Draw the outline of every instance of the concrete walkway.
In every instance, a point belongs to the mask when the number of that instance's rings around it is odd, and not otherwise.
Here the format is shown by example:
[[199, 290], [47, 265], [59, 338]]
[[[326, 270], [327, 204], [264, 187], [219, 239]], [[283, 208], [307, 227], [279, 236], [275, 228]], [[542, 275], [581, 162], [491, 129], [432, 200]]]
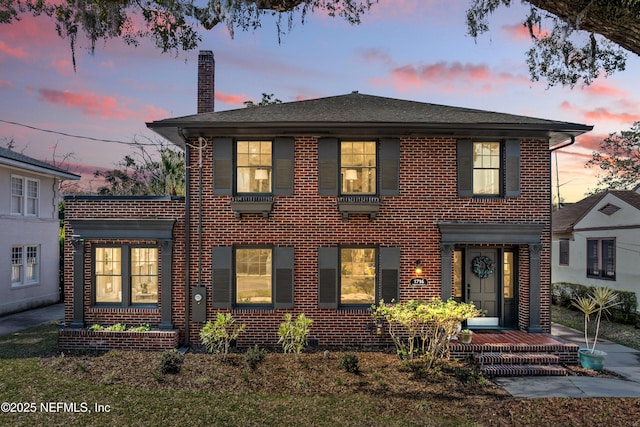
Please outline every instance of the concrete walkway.
[[[622, 377], [621, 379], [585, 377], [576, 376], [558, 377], [507, 377], [495, 378], [494, 382], [504, 388], [514, 397], [531, 398], [566, 397], [629, 397], [640, 398], [640, 351], [599, 339], [597, 348], [608, 353], [605, 363], [605, 369], [614, 372]], [[0, 317], [0, 336], [7, 335], [28, 328], [62, 319], [64, 312], [62, 303], [19, 313]], [[581, 332], [559, 325], [553, 324], [551, 333], [557, 338], [583, 346], [584, 338]]]
[[0, 317], [0, 336], [8, 335], [18, 331], [58, 320], [62, 320], [64, 316], [64, 308], [62, 303], [52, 305], [25, 311]]
[[[596, 348], [607, 353], [604, 369], [620, 375], [621, 379], [573, 376], [559, 377], [509, 377], [493, 378], [494, 382], [504, 388], [514, 397], [535, 398], [562, 397], [629, 397], [640, 398], [640, 351], [607, 341], [599, 339]], [[559, 339], [577, 344], [584, 347], [584, 333], [553, 323], [551, 333]]]

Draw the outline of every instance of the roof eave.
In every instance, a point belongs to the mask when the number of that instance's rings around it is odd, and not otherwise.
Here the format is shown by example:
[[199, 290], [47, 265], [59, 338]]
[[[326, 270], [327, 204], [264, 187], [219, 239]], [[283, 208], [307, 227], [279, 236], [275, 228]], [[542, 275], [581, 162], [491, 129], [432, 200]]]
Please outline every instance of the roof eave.
[[56, 177], [65, 180], [77, 180], [81, 179], [81, 176], [68, 172], [61, 171], [27, 163], [17, 160], [0, 157], [0, 164], [6, 165], [12, 167], [19, 169], [26, 170], [35, 173], [47, 175]]
[[317, 136], [357, 136], [361, 135], [385, 137], [396, 136], [438, 136], [461, 137], [527, 137], [548, 139], [551, 146], [561, 143], [591, 130], [593, 126], [559, 124], [555, 126], [542, 124], [471, 123], [467, 124], [451, 123], [417, 123], [327, 122], [320, 123], [306, 122], [208, 122], [199, 123], [191, 121], [172, 121], [170, 122], [155, 122], [147, 123], [147, 127], [177, 145], [184, 148], [184, 137], [213, 136], [236, 136], [251, 137], [279, 135], [286, 136], [312, 135]]

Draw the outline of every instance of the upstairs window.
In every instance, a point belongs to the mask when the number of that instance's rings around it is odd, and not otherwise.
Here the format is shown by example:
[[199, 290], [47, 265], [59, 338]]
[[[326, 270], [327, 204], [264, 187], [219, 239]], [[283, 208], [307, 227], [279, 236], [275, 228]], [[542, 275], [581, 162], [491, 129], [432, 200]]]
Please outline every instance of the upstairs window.
[[341, 187], [341, 193], [347, 195], [367, 195], [376, 194], [377, 190], [376, 185], [377, 180], [376, 176], [377, 166], [377, 143], [373, 141], [342, 141], [340, 145], [340, 165]]
[[500, 194], [500, 186], [501, 144], [498, 142], [473, 142], [473, 195], [491, 195], [495, 196]]
[[236, 189], [238, 194], [247, 193], [272, 193], [272, 167], [273, 161], [271, 141], [237, 141], [236, 150]]
[[457, 184], [459, 197], [519, 197], [521, 181], [520, 172], [520, 141], [516, 139], [509, 139], [502, 141], [490, 141], [461, 139], [457, 141]]
[[11, 213], [15, 215], [37, 216], [39, 212], [39, 182], [40, 181], [18, 176], [11, 176]]

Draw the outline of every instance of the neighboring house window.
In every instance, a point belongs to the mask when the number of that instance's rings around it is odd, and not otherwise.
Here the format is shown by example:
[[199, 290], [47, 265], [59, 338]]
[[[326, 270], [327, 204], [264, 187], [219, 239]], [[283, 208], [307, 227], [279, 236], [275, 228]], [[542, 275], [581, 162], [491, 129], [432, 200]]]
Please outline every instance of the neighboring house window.
[[509, 139], [502, 141], [477, 141], [464, 139], [457, 141], [457, 184], [459, 197], [520, 197], [520, 141], [516, 139]]
[[376, 302], [375, 294], [376, 272], [376, 248], [341, 248], [340, 253], [340, 304], [345, 305], [370, 305]]
[[27, 246], [14, 246], [12, 249], [12, 259], [11, 282], [13, 286], [20, 285], [31, 284], [38, 283], [40, 274], [39, 267], [40, 263], [39, 256], [39, 247], [34, 245], [29, 245]]
[[94, 265], [95, 303], [104, 303], [125, 305], [136, 304], [157, 304], [158, 298], [158, 249], [153, 247], [124, 246], [107, 246], [95, 248]]
[[237, 141], [236, 150], [236, 189], [237, 193], [272, 193], [272, 165], [273, 161], [271, 141]]
[[500, 186], [501, 144], [498, 142], [473, 142], [473, 194], [478, 195], [500, 195], [501, 190]]
[[559, 265], [569, 265], [569, 239], [559, 239]]
[[615, 280], [615, 239], [587, 239], [587, 276], [597, 278]]
[[236, 304], [272, 304], [272, 249], [242, 249], [238, 248], [235, 252], [235, 258]]
[[376, 185], [377, 180], [376, 176], [377, 154], [377, 143], [373, 141], [342, 141], [340, 145], [340, 162], [341, 194], [376, 194], [377, 190]]
[[11, 176], [11, 213], [17, 215], [37, 216], [39, 209], [39, 181], [18, 176]]

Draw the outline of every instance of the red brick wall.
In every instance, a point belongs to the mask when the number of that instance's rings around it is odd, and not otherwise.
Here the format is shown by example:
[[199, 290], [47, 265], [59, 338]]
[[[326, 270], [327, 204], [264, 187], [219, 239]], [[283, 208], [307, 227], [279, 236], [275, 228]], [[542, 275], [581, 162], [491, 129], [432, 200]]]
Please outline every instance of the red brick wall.
[[[295, 142], [294, 196], [277, 196], [270, 217], [265, 219], [260, 214], [244, 215], [239, 220], [230, 210], [230, 196], [214, 196], [212, 192], [212, 147], [210, 142], [203, 152], [203, 181], [199, 184], [196, 172], [191, 173], [191, 243], [187, 254], [191, 260], [189, 285], [197, 285], [198, 271], [202, 267], [202, 283], [207, 286], [207, 318], [214, 319], [216, 310], [211, 308], [211, 254], [213, 245], [278, 245], [295, 247], [295, 308], [291, 311], [294, 315], [303, 312], [314, 321], [310, 337], [317, 338], [321, 346], [379, 346], [386, 338], [374, 334], [368, 310], [317, 309], [317, 247], [344, 244], [401, 247], [401, 300], [440, 297], [440, 245], [439, 222], [533, 222], [547, 224], [542, 235], [541, 270], [542, 303], [541, 326], [549, 331], [550, 269], [550, 157], [546, 141], [523, 140], [521, 146], [521, 197], [506, 199], [474, 199], [457, 197], [456, 140], [443, 138], [405, 138], [401, 140], [400, 179], [400, 196], [383, 197], [379, 214], [374, 220], [362, 214], [344, 220], [338, 209], [336, 197], [318, 196], [317, 145], [314, 137], [298, 137]], [[184, 202], [179, 200], [167, 201], [149, 201], [82, 199], [67, 200], [66, 217], [70, 219], [91, 218], [178, 218], [174, 231], [172, 288], [173, 292], [172, 320], [179, 333], [179, 342], [185, 342], [185, 288]], [[110, 309], [91, 307], [90, 241], [85, 248], [85, 319], [87, 324], [146, 323], [156, 326], [160, 318], [160, 310]], [[231, 311], [238, 322], [247, 324], [247, 328], [237, 342], [241, 346], [257, 343], [268, 346], [276, 346], [278, 326], [286, 310], [235, 309]], [[520, 247], [519, 252], [519, 327], [524, 330], [528, 325], [528, 247]], [[65, 322], [72, 321], [72, 248], [68, 240], [65, 245]], [[422, 260], [423, 274], [430, 284], [425, 287], [410, 287], [415, 260]], [[198, 258], [198, 191], [201, 186], [203, 198], [202, 259]], [[189, 341], [197, 345], [202, 324], [190, 322]], [[192, 171], [198, 171], [198, 152], [194, 150], [190, 155]], [[67, 221], [67, 237], [73, 233]]]
[[[363, 215], [343, 219], [338, 210], [336, 197], [318, 196], [317, 147], [314, 137], [298, 137], [295, 142], [295, 171], [294, 196], [277, 196], [270, 217], [265, 219], [260, 215], [243, 215], [241, 219], [236, 218], [230, 208], [230, 197], [212, 195], [212, 149], [210, 144], [203, 152], [203, 182], [191, 181], [192, 203], [191, 259], [197, 260], [197, 193], [199, 185], [203, 192], [203, 256], [201, 260], [203, 281], [208, 287], [208, 307], [211, 307], [211, 247], [222, 245], [283, 245], [295, 247], [295, 314], [302, 312], [314, 320], [311, 336], [318, 339], [320, 345], [378, 345], [381, 339], [366, 328], [372, 323], [367, 310], [334, 310], [317, 308], [317, 247], [343, 244], [396, 246], [401, 248], [401, 299], [423, 299], [440, 296], [440, 252], [438, 223], [444, 221], [487, 222], [525, 222], [550, 223], [550, 160], [547, 141], [522, 140], [521, 151], [521, 197], [509, 199], [474, 199], [457, 197], [456, 140], [443, 138], [405, 138], [401, 140], [400, 196], [384, 197], [378, 216], [372, 220]], [[231, 311], [237, 320], [248, 325], [238, 341], [240, 345], [256, 342], [271, 346], [276, 342], [278, 325], [282, 320], [284, 310], [242, 310]], [[550, 328], [548, 308], [550, 273], [550, 228], [546, 226], [543, 233], [541, 257], [542, 307], [542, 328]], [[528, 247], [522, 247], [519, 252], [520, 329], [528, 327]], [[423, 276], [430, 282], [428, 287], [409, 287], [415, 260], [422, 260]], [[197, 343], [201, 324], [191, 323], [190, 340]], [[198, 264], [194, 261], [190, 283], [196, 284]], [[191, 157], [192, 167], [197, 168], [197, 152], [193, 151]], [[215, 317], [215, 310], [209, 308], [208, 318]]]
[[[74, 233], [68, 220], [117, 218], [121, 219], [142, 218], [161, 218], [177, 220], [173, 232], [174, 239], [172, 251], [173, 255], [172, 274], [173, 303], [172, 320], [177, 331], [169, 339], [165, 333], [147, 334], [147, 339], [140, 342], [140, 349], [174, 348], [179, 341], [184, 341], [184, 288], [185, 246], [184, 242], [185, 226], [184, 199], [158, 200], [123, 198], [112, 198], [78, 197], [65, 199], [65, 239], [64, 257], [65, 261], [64, 278], [65, 306], [65, 324], [69, 325], [73, 319], [73, 249], [70, 238]], [[84, 319], [86, 325], [99, 324], [105, 326], [122, 323], [132, 327], [146, 323], [156, 329], [161, 319], [160, 308], [119, 308], [93, 307], [91, 299], [91, 259], [92, 247], [97, 244], [129, 244], [133, 241], [120, 239], [116, 240], [92, 240], [84, 242]], [[82, 348], [85, 344], [93, 342], [91, 337], [78, 331], [72, 332], [62, 330], [60, 334], [60, 346], [65, 349]], [[109, 337], [102, 340], [105, 346], [121, 339], [125, 347], [113, 346], [109, 348], [136, 348], [130, 344], [136, 341], [123, 333], [103, 333], [102, 337]], [[139, 241], [135, 243], [158, 243], [153, 241]], [[160, 301], [162, 291], [159, 285], [158, 301]]]

